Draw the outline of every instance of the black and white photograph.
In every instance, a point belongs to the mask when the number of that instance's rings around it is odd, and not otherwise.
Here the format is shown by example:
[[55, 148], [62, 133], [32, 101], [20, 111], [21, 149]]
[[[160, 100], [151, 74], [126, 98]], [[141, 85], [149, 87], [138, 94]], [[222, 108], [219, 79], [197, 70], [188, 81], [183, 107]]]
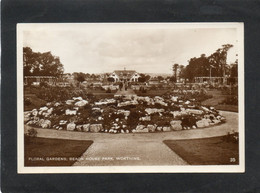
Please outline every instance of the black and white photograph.
[[17, 93], [18, 173], [141, 173], [228, 172], [241, 173], [245, 171], [244, 117], [244, 44], [243, 23], [231, 23], [29, 23], [17, 24]]

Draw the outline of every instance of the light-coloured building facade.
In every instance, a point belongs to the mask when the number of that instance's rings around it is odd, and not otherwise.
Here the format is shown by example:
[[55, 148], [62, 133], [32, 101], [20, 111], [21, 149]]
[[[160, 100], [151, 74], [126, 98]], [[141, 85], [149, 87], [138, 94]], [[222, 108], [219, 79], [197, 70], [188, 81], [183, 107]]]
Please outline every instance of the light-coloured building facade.
[[137, 71], [131, 70], [117, 70], [112, 73], [111, 73], [109, 77], [114, 78], [115, 82], [138, 82], [138, 78], [140, 77], [139, 73], [135, 72]]

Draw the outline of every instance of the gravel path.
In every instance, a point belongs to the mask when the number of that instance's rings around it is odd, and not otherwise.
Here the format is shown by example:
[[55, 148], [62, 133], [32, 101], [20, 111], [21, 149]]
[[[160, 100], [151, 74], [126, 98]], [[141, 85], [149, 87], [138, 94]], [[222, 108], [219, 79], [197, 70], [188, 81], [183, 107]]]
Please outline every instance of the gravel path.
[[[82, 159], [74, 164], [78, 166], [83, 165], [87, 166], [117, 165], [182, 165], [187, 163], [167, 147], [163, 142], [163, 140], [193, 139], [200, 138], [207, 138], [211, 137], [222, 136], [233, 130], [234, 131], [238, 131], [238, 113], [221, 111], [220, 113], [226, 117], [226, 123], [212, 127], [200, 129], [155, 133], [142, 133], [118, 134], [96, 133], [73, 132], [65, 131], [59, 131], [51, 129], [43, 129], [37, 128], [38, 133], [38, 137], [54, 138], [78, 140], [93, 140], [94, 142], [87, 151], [82, 154]], [[25, 132], [30, 127], [25, 125]], [[121, 159], [123, 160], [116, 160]]]
[[151, 141], [149, 142], [145, 141], [123, 140], [119, 140], [115, 141], [111, 141], [97, 142], [92, 145], [82, 156], [80, 160], [73, 165], [76, 166], [133, 166], [131, 165], [139, 166], [143, 165], [147, 166], [152, 165], [186, 165], [187, 163], [165, 145], [161, 142]]

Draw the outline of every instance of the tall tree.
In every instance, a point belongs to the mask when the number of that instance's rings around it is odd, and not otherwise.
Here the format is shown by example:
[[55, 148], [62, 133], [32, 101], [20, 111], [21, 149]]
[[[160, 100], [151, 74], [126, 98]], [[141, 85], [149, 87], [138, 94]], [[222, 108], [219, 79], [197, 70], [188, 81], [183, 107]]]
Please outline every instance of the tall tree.
[[229, 49], [233, 47], [234, 46], [230, 44], [229, 44], [222, 45], [222, 48], [217, 49], [209, 58], [210, 63], [213, 67], [214, 65], [216, 75], [219, 76], [225, 77], [227, 68], [227, 64], [226, 62], [227, 58], [227, 54], [229, 50]]
[[176, 62], [173, 66], [173, 70], [174, 76], [177, 82], [177, 75], [179, 64], [176, 64]]
[[59, 57], [55, 56], [52, 55], [51, 52], [39, 53], [41, 52], [33, 52], [31, 48], [27, 47], [23, 47], [23, 56], [24, 74], [25, 76], [32, 75], [40, 75], [45, 76], [45, 75], [58, 77], [59, 75], [63, 74], [64, 70], [63, 66], [60, 61]]

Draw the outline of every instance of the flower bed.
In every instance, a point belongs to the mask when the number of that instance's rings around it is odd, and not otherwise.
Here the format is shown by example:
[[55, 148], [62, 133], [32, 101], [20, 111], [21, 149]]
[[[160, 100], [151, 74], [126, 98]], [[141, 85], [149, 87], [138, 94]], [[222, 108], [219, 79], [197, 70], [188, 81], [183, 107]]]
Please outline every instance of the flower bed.
[[58, 130], [62, 130], [88, 132], [126, 133], [160, 132], [167, 131], [173, 131], [193, 129], [202, 128], [222, 123], [226, 120], [212, 107], [201, 106], [199, 102], [192, 98], [188, 100], [187, 97], [176, 96], [174, 93], [167, 93], [161, 97], [157, 96], [153, 97], [130, 96], [126, 97], [122, 96], [116, 96], [113, 98], [107, 98], [98, 100], [94, 97], [87, 94], [84, 98], [80, 97], [74, 97], [70, 100], [49, 102], [43, 107], [24, 113], [24, 123], [36, 127], [57, 129]]

